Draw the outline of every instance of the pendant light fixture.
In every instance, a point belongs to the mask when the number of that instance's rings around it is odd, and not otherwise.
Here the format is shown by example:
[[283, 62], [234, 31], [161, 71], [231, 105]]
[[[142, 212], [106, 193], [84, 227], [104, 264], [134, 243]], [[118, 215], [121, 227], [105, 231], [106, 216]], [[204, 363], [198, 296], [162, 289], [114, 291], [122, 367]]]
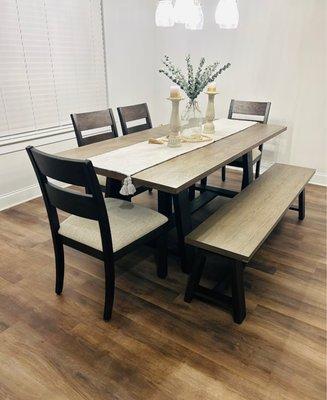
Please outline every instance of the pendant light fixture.
[[174, 8], [172, 2], [172, 0], [159, 0], [156, 11], [155, 17], [156, 25], [159, 27], [171, 27], [173, 26], [175, 21], [174, 16]]
[[219, 27], [223, 29], [236, 29], [238, 25], [239, 21], [239, 14], [236, 0], [220, 0], [217, 6], [215, 14], [215, 20]]
[[174, 15], [175, 23], [186, 23], [188, 10], [191, 4], [191, 1], [193, 0], [176, 0], [176, 2], [174, 8]]
[[[204, 16], [201, 4], [201, 0], [175, 0], [174, 5], [172, 0], [159, 0], [158, 3], [155, 16], [156, 25], [159, 27], [172, 27], [176, 23], [180, 23], [184, 24], [186, 29], [193, 30], [199, 30], [203, 29], [204, 21]], [[238, 27], [239, 19], [239, 13], [237, 5], [237, 0], [219, 0], [216, 9], [215, 16], [215, 20], [221, 29], [235, 29]]]
[[191, 30], [202, 30], [203, 28], [204, 21], [204, 17], [201, 5], [200, 0], [192, 0], [192, 3], [189, 9], [189, 10], [185, 24], [185, 28]]

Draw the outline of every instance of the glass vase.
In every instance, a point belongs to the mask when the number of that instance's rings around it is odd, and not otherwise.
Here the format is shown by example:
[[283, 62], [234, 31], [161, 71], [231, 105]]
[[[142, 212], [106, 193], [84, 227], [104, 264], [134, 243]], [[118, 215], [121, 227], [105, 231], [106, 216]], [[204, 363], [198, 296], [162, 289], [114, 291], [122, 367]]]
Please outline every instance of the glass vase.
[[198, 101], [189, 99], [189, 100], [183, 113], [182, 114], [183, 131], [186, 132], [185, 131], [190, 134], [201, 134], [202, 132], [203, 117]]

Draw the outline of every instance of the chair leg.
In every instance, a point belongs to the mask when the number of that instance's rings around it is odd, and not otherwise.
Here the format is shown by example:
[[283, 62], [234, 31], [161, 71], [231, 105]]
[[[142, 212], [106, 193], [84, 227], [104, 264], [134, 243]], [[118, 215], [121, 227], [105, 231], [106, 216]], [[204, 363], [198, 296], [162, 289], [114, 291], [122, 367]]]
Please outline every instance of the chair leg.
[[188, 281], [186, 288], [184, 299], [185, 302], [189, 303], [193, 300], [194, 294], [200, 282], [205, 263], [206, 259], [204, 255], [199, 251], [195, 254], [195, 255], [193, 263], [192, 270], [189, 276]]
[[104, 321], [108, 321], [111, 319], [114, 300], [115, 286], [115, 276], [114, 265], [113, 261], [106, 260], [104, 261], [105, 277], [105, 300], [103, 317]]
[[303, 190], [299, 195], [299, 220], [304, 220], [305, 216], [305, 189], [303, 189]]
[[168, 271], [167, 262], [167, 234], [165, 233], [160, 235], [158, 239], [156, 241], [156, 245], [155, 256], [157, 267], [157, 276], [160, 278], [165, 279], [167, 276]]
[[105, 194], [105, 198], [111, 197], [110, 196], [110, 178], [107, 178], [106, 181]]
[[244, 288], [244, 284], [243, 275], [244, 267], [242, 262], [234, 261], [232, 269], [232, 298], [233, 318], [235, 323], [241, 324], [246, 316], [246, 308]]
[[58, 296], [62, 293], [64, 280], [64, 250], [63, 245], [59, 239], [58, 239], [54, 241], [55, 262], [56, 268], [56, 278], [55, 291]]
[[221, 171], [222, 177], [222, 181], [225, 181], [226, 179], [226, 166], [222, 167]]
[[256, 163], [255, 178], [255, 179], [259, 178], [260, 174], [261, 159], [258, 159], [260, 160]]

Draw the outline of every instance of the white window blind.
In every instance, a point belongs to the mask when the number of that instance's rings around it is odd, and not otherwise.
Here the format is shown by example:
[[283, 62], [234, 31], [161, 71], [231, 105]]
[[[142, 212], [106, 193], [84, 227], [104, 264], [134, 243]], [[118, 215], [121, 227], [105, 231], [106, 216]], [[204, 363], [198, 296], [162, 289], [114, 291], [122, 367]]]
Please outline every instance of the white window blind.
[[0, 0], [0, 136], [64, 126], [70, 123], [70, 113], [96, 110], [105, 108], [107, 103], [104, 48], [103, 41], [101, 0]]

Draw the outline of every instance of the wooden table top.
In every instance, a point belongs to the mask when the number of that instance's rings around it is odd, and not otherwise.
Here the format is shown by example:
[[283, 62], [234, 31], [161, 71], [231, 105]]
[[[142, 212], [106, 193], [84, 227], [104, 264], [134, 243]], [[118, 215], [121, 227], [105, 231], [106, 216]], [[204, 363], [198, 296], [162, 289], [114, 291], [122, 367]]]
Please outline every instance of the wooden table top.
[[[244, 130], [234, 134], [201, 148], [174, 158], [133, 175], [133, 181], [137, 186], [143, 185], [166, 192], [174, 194], [178, 193], [212, 173], [218, 169], [285, 131], [287, 128], [283, 126], [268, 124], [267, 125], [259, 123]], [[153, 138], [162, 136], [168, 133], [169, 129], [169, 125], [165, 125], [141, 132], [112, 139], [100, 142], [58, 153], [59, 156], [63, 157], [79, 159], [86, 159]], [[96, 168], [96, 173], [109, 177], [122, 180], [126, 177], [113, 171]]]

